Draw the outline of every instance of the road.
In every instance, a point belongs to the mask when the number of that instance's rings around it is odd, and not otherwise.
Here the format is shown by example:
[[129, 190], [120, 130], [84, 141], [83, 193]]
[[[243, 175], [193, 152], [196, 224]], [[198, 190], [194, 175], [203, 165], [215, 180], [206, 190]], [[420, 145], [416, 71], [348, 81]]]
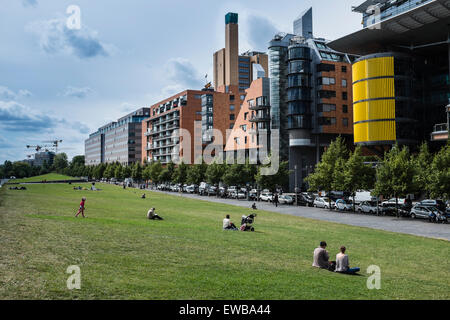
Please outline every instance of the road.
[[[420, 219], [399, 218], [388, 216], [381, 216], [367, 215], [355, 213], [345, 213], [316, 208], [291, 206], [287, 205], [280, 205], [277, 207], [271, 203], [261, 202], [256, 203], [258, 209], [286, 214], [319, 220], [332, 222], [361, 227], [376, 229], [425, 237], [442, 239], [450, 241], [450, 224], [443, 224], [429, 223], [428, 221]], [[154, 192], [161, 192], [177, 196], [213, 202], [222, 203], [250, 208], [253, 202], [244, 200], [228, 199], [223, 199], [214, 197], [200, 196], [195, 194], [191, 194], [159, 191], [155, 190], [148, 190]]]

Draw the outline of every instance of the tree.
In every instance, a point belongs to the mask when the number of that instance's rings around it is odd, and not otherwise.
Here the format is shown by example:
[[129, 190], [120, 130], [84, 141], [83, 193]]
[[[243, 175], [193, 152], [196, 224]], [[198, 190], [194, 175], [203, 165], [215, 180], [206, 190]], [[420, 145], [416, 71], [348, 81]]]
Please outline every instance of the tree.
[[205, 174], [206, 181], [210, 184], [214, 185], [218, 185], [221, 181], [226, 169], [226, 166], [223, 164], [219, 164], [215, 161], [214, 160], [207, 168]]
[[[326, 191], [328, 196], [333, 189], [336, 167], [338, 165], [342, 165], [339, 159], [347, 160], [348, 155], [348, 151], [346, 147], [343, 139], [339, 136], [335, 141], [333, 141], [324, 153], [320, 162], [316, 166], [315, 171], [311, 174], [305, 179], [309, 185], [311, 191], [318, 191], [322, 190]], [[331, 199], [329, 196], [329, 207], [331, 211]]]
[[177, 166], [172, 176], [172, 182], [177, 183], [183, 184], [186, 182], [187, 176], [187, 165], [183, 162]]
[[427, 199], [430, 196], [432, 180], [431, 181], [432, 170], [431, 170], [433, 159], [433, 155], [429, 151], [428, 146], [426, 142], [421, 145], [419, 153], [414, 159], [415, 173], [414, 177], [414, 181], [419, 191], [425, 191], [427, 195]]
[[103, 174], [103, 177], [109, 179], [113, 178], [115, 171], [114, 165], [112, 164], [108, 164], [107, 163], [106, 168]]
[[120, 164], [116, 165], [116, 166], [114, 174], [114, 177], [119, 180], [123, 180], [124, 179], [123, 172], [123, 166]]
[[136, 162], [132, 167], [131, 173], [131, 177], [136, 181], [140, 181], [142, 178], [142, 168], [139, 162]]
[[104, 172], [106, 169], [106, 164], [102, 163], [98, 165], [97, 165], [93, 171], [93, 174], [94, 178], [98, 179], [102, 179], [103, 177]]
[[42, 175], [46, 174], [50, 172], [50, 167], [47, 161], [45, 160], [44, 160], [40, 170], [39, 174]]
[[[350, 192], [353, 198], [353, 211], [355, 211], [355, 195], [357, 190], [370, 190], [374, 188], [376, 170], [371, 165], [363, 163], [365, 159], [362, 155], [362, 151], [361, 146], [357, 146], [354, 152], [350, 154], [349, 159], [345, 163], [344, 167], [342, 168], [341, 160], [338, 161], [338, 164], [335, 169], [335, 190], [347, 191]], [[342, 169], [341, 173], [338, 172]]]
[[430, 181], [429, 185], [431, 197], [436, 198], [440, 198], [443, 200], [450, 200], [450, 144], [448, 144], [444, 147], [435, 155], [431, 165], [430, 176]]
[[9, 178], [9, 177], [13, 175], [13, 165], [11, 161], [6, 160], [4, 163], [4, 168], [5, 176]]
[[198, 185], [205, 180], [205, 175], [207, 167], [208, 166], [204, 163], [200, 164], [195, 164], [190, 166], [187, 172], [187, 176], [186, 181], [189, 184], [194, 184]]
[[396, 207], [397, 217], [399, 217], [398, 212], [398, 198], [414, 192], [416, 188], [414, 184], [415, 168], [412, 159], [411, 161], [408, 148], [405, 146], [400, 150], [399, 146], [395, 145], [389, 152], [385, 154], [383, 163], [377, 167], [376, 174], [376, 180], [374, 192], [376, 195], [392, 196], [396, 199]]
[[14, 176], [18, 178], [29, 177], [31, 172], [31, 167], [29, 163], [20, 161], [19, 161], [12, 163], [12, 171]]
[[68, 168], [68, 159], [66, 154], [64, 153], [58, 153], [60, 154], [56, 154], [53, 161], [53, 165], [55, 169], [58, 173], [62, 172], [67, 166]]
[[83, 155], [73, 156], [71, 163], [71, 166], [74, 167], [77, 165], [83, 165], [84, 167], [85, 163], [85, 156]]
[[274, 175], [261, 175], [261, 167], [269, 167], [270, 165], [261, 166], [258, 168], [258, 172], [255, 178], [257, 183], [260, 188], [264, 189], [275, 190], [277, 186], [285, 186], [288, 184], [290, 171], [289, 168], [289, 164], [286, 160], [280, 163], [278, 172]]
[[125, 166], [124, 166], [123, 170], [123, 174], [124, 178], [130, 178], [132, 175], [132, 170], [131, 166], [127, 165]]
[[155, 161], [157, 162], [153, 162], [149, 167], [150, 178], [154, 184], [155, 182], [156, 184], [160, 182], [160, 175], [163, 170], [163, 169], [162, 165], [160, 161]]
[[159, 176], [159, 181], [162, 182], [169, 182], [171, 180], [171, 176], [170, 171], [166, 168], [162, 170]]

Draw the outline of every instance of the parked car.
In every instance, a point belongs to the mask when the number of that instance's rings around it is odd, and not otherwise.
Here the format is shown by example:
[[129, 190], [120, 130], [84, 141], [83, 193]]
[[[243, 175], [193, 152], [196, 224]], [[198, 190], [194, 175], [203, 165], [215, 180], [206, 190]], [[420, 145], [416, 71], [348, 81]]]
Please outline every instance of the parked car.
[[436, 200], [426, 199], [428, 200], [423, 200], [418, 203], [419, 205], [424, 206], [431, 207], [435, 207], [441, 211], [446, 211], [446, 204], [441, 200]]
[[236, 193], [237, 195], [237, 187], [235, 186], [231, 186], [227, 188], [227, 190], [229, 197], [233, 197], [230, 195]]
[[198, 191], [200, 195], [205, 195], [207, 194], [207, 190], [210, 186], [209, 184], [205, 182], [201, 182], [199, 186]]
[[340, 211], [351, 211], [353, 210], [353, 206], [352, 202], [346, 201], [343, 199], [337, 199], [335, 203], [335, 210]]
[[270, 200], [270, 203], [273, 199], [273, 194], [268, 192], [263, 192], [262, 194], [261, 192], [260, 199], [261, 201], [265, 201], [269, 202]]
[[309, 207], [313, 207], [314, 201], [314, 197], [313, 197], [309, 194], [305, 192], [304, 191], [301, 195], [301, 199], [305, 202], [305, 205]]
[[377, 207], [376, 202], [372, 201], [363, 201], [358, 205], [357, 210], [360, 213], [365, 213], [374, 214], [378, 212], [378, 208]]
[[217, 195], [217, 188], [215, 186], [211, 186], [207, 188], [206, 191], [206, 192], [208, 196], [212, 196]]
[[392, 198], [390, 199], [382, 202], [382, 206], [395, 205], [397, 203], [400, 205], [404, 205], [406, 200], [405, 198], [398, 198], [398, 203], [397, 201], [396, 203], [396, 198]]
[[237, 192], [237, 199], [246, 199], [247, 197], [246, 192], [248, 191], [244, 188], [242, 188], [238, 191]]
[[284, 195], [280, 195], [278, 199], [280, 204], [293, 204], [294, 202], [294, 197], [290, 195], [288, 195], [282, 194]]
[[[330, 209], [330, 205], [329, 198], [323, 197], [316, 197], [314, 201], [314, 207], [321, 208], [323, 208]], [[335, 206], [335, 202], [331, 200], [331, 208], [334, 208]]]
[[380, 212], [384, 215], [392, 216], [396, 216], [397, 214], [397, 209], [398, 207], [398, 212], [400, 216], [405, 217], [409, 217], [411, 209], [404, 205], [399, 203], [398, 206], [394, 203], [390, 203], [392, 202], [387, 203], [383, 202], [381, 205]]
[[190, 185], [186, 187], [185, 190], [187, 193], [191, 193], [191, 194], [195, 193], [196, 189], [196, 186], [194, 185]]
[[431, 221], [431, 216], [434, 212], [434, 214], [441, 213], [437, 208], [429, 206], [425, 206], [418, 204], [417, 204], [412, 207], [410, 214], [410, 217], [414, 219], [417, 218], [426, 219], [430, 221]]
[[249, 199], [253, 201], [256, 201], [257, 199], [257, 190], [255, 189], [253, 189], [249, 191]]

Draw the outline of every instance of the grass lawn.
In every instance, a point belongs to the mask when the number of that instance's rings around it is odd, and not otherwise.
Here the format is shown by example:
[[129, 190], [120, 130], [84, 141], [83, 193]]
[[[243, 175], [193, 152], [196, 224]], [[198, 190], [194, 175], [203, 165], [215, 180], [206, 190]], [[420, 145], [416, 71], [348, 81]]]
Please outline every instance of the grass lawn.
[[[258, 210], [254, 233], [221, 231], [222, 219], [227, 212], [237, 224], [242, 214], [248, 213], [250, 209], [147, 192], [147, 199], [140, 199], [141, 191], [111, 185], [97, 184], [104, 191], [75, 191], [72, 184], [48, 184], [44, 185], [30, 185], [25, 192], [0, 188], [0, 299], [450, 299], [450, 242], [313, 220]], [[329, 253], [333, 258], [342, 244], [347, 246], [351, 265], [362, 267], [361, 276], [342, 275], [311, 267], [313, 251], [320, 240], [327, 240]], [[381, 290], [368, 290], [366, 268], [373, 263], [381, 268]], [[66, 285], [68, 265], [78, 265], [81, 269], [81, 290], [68, 290]], [[86, 196], [87, 219], [73, 218], [82, 196]], [[149, 207], [155, 207], [165, 221], [150, 221], [145, 218]]]
[[70, 180], [80, 180], [77, 178], [55, 173], [50, 173], [44, 175], [36, 176], [27, 178], [10, 180], [9, 182], [13, 183], [34, 182], [39, 182], [44, 180], [49, 181]]

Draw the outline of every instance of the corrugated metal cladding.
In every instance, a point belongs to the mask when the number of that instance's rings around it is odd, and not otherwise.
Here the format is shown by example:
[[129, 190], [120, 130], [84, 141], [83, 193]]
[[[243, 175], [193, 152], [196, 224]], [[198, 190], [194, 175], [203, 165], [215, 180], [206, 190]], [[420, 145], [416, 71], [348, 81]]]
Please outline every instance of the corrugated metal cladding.
[[363, 144], [396, 140], [395, 119], [395, 98], [394, 75], [394, 59], [391, 55], [387, 57], [374, 57], [361, 60], [353, 64], [352, 68], [353, 80], [354, 139], [355, 144]]

